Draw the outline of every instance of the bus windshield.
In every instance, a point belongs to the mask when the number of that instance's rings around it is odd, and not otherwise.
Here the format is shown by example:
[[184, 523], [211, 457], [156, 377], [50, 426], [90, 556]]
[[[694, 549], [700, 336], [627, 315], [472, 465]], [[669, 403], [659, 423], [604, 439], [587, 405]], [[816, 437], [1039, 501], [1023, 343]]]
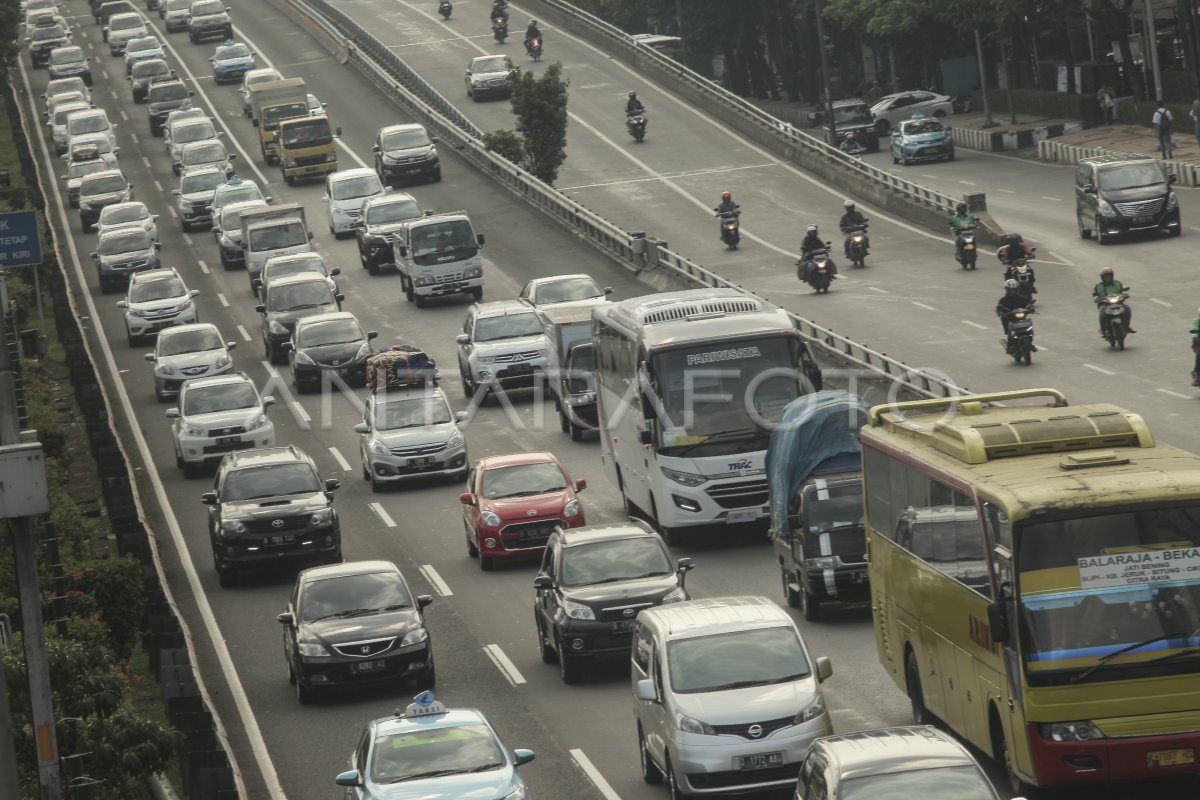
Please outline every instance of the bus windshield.
[[651, 382], [661, 402], [659, 451], [666, 455], [714, 455], [745, 451], [748, 441], [765, 448], [770, 425], [779, 421], [785, 407], [801, 393], [798, 371], [798, 342], [791, 337], [777, 337], [729, 342], [694, 343], [685, 347], [657, 352], [653, 355]]
[[1030, 685], [1137, 678], [1196, 670], [1200, 657], [1200, 504], [1120, 510], [1026, 524], [1017, 529], [1017, 564], [1020, 592], [1022, 649]]

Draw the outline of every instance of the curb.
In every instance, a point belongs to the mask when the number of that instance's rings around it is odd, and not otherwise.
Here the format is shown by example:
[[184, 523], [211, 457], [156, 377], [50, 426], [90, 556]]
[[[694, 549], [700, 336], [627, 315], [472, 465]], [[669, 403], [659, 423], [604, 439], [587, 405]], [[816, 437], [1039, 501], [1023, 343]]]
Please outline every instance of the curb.
[[1010, 151], [1029, 147], [1038, 144], [1040, 157], [1040, 145], [1047, 140], [1081, 131], [1084, 127], [1080, 122], [1066, 122], [1050, 124], [1021, 130], [983, 130], [972, 128], [951, 127], [951, 133], [956, 147], [991, 152]]
[[[1053, 141], [1038, 141], [1037, 146], [1037, 156], [1039, 160], [1074, 166], [1082, 159], [1106, 155], [1138, 155], [1120, 151], [1110, 150], [1103, 148], [1086, 147]], [[1200, 185], [1200, 165], [1185, 161], [1156, 159], [1167, 171], [1177, 177], [1177, 185], [1195, 188]]]

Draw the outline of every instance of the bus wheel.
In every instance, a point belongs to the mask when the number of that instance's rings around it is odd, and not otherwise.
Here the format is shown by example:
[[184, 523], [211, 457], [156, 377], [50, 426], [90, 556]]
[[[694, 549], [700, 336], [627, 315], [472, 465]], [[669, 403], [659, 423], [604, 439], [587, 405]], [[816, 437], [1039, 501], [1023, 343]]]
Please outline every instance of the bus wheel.
[[1035, 786], [1024, 781], [1016, 774], [1011, 754], [1001, 722], [994, 708], [990, 714], [990, 722], [993, 757], [996, 762], [1003, 770], [1012, 793], [1016, 796], [1027, 798], [1027, 800], [1036, 800], [1040, 795], [1039, 790]]
[[925, 704], [917, 659], [914, 652], [909, 651], [906, 661], [906, 684], [907, 692], [910, 698], [913, 719], [915, 724], [922, 725], [930, 724], [931, 718]]

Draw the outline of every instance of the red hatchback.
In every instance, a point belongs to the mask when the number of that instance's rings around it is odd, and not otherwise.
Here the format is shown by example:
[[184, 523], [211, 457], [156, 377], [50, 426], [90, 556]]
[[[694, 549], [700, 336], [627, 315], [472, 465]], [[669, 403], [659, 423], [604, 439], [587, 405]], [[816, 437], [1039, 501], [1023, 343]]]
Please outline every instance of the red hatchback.
[[488, 457], [475, 461], [469, 471], [466, 491], [460, 496], [469, 556], [478, 558], [482, 570], [491, 571], [497, 558], [522, 557], [540, 557], [551, 533], [556, 527], [571, 528], [586, 525], [584, 513], [576, 494], [587, 486], [584, 479], [571, 480], [560, 461], [550, 452], [532, 452]]

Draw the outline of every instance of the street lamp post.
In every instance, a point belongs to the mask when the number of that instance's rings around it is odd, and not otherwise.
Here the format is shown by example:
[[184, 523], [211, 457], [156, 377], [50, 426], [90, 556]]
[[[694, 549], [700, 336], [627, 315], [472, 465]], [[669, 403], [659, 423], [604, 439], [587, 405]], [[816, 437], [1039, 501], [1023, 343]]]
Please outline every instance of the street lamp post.
[[974, 34], [977, 51], [977, 58], [979, 71], [980, 89], [984, 108], [985, 120], [980, 128], [988, 128], [997, 127], [992, 117], [987, 88], [987, 75], [985, 63], [982, 39], [979, 29], [975, 27]]

